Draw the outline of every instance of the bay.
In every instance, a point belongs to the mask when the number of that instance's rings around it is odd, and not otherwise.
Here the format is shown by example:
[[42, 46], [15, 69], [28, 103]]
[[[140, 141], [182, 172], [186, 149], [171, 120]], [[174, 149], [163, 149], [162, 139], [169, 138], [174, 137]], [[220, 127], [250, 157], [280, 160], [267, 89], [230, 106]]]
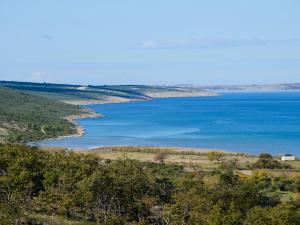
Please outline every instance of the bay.
[[85, 106], [103, 115], [103, 118], [87, 118], [77, 120], [78, 124], [84, 127], [86, 131], [85, 135], [81, 137], [72, 137], [59, 140], [50, 140], [38, 142], [42, 146], [60, 146], [75, 149], [90, 149], [102, 146], [117, 146], [122, 145], [131, 146], [162, 146], [217, 149], [254, 154], [268, 152], [275, 155], [291, 153], [300, 156], [300, 92], [272, 92], [256, 93], [237, 92], [233, 93], [223, 93], [219, 96], [211, 97], [176, 98], [156, 99], [152, 101], [94, 105]]

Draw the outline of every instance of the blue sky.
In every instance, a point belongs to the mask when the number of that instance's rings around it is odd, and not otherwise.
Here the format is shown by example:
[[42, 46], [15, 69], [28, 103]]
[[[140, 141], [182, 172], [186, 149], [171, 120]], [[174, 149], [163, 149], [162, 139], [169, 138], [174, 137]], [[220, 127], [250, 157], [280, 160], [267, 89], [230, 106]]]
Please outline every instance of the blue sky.
[[55, 1], [45, 0], [41, 1], [31, 0], [0, 0], [0, 80], [9, 80], [66, 83], [95, 84], [211, 84], [242, 84], [296, 82], [300, 80], [300, 0], [253, 0], [249, 1], [231, 0], [184, 0], [108, 0], [60, 0]]

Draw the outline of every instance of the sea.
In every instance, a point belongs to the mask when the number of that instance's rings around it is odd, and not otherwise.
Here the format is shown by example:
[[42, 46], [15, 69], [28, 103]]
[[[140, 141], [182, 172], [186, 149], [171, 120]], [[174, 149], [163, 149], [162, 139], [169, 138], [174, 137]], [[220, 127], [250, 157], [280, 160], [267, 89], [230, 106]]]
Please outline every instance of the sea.
[[36, 143], [41, 146], [57, 146], [75, 149], [91, 149], [106, 146], [151, 146], [218, 149], [233, 152], [244, 152], [250, 154], [256, 154], [267, 152], [274, 155], [289, 154], [300, 156], [300, 92], [283, 91], [281, 92], [222, 92], [219, 96], [211, 97], [167, 98], [147, 101], [111, 104], [101, 104], [85, 106], [103, 115], [103, 118], [90, 118], [78, 119], [77, 123], [85, 128], [86, 134], [80, 137], [72, 137], [61, 139], [43, 141]]

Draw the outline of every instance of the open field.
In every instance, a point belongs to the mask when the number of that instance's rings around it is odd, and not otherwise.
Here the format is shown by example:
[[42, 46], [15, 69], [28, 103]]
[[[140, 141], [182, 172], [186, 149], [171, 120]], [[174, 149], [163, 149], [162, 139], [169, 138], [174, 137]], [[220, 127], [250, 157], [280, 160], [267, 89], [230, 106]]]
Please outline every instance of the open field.
[[[132, 150], [129, 148], [122, 150], [112, 147], [114, 148], [106, 148], [94, 150], [92, 152], [100, 156], [101, 158], [115, 160], [119, 158], [126, 157], [130, 159], [135, 159], [140, 161], [144, 161], [153, 162], [156, 154], [163, 153], [165, 154], [165, 163], [184, 165], [190, 167], [196, 166], [200, 168], [206, 169], [210, 169], [218, 167], [218, 163], [208, 160], [207, 152], [196, 152], [188, 151], [172, 150], [175, 152], [171, 152], [165, 149], [156, 148], [152, 148], [140, 151]], [[248, 157], [230, 154], [224, 156], [224, 160], [237, 160], [240, 164], [241, 162], [244, 167], [250, 163], [254, 163], [257, 158], [248, 156]]]
[[[172, 164], [181, 165], [188, 169], [199, 169], [210, 170], [218, 168], [222, 162], [227, 162], [234, 161], [239, 169], [240, 170], [249, 170], [254, 163], [258, 160], [258, 156], [253, 156], [242, 153], [232, 153], [219, 150], [202, 149], [197, 151], [196, 149], [178, 148], [171, 148], [149, 147], [136, 147], [125, 146], [121, 147], [105, 147], [99, 148], [89, 151], [79, 151], [80, 153], [87, 154], [93, 154], [103, 159], [116, 160], [121, 158], [125, 158], [138, 160], [144, 162], [155, 162], [155, 156], [159, 154], [164, 154], [164, 162], [168, 164]], [[269, 170], [269, 174], [276, 176], [289, 176], [300, 177], [300, 161], [284, 162], [294, 168], [291, 170]], [[216, 152], [221, 154], [222, 158], [220, 161], [208, 159], [211, 152]]]

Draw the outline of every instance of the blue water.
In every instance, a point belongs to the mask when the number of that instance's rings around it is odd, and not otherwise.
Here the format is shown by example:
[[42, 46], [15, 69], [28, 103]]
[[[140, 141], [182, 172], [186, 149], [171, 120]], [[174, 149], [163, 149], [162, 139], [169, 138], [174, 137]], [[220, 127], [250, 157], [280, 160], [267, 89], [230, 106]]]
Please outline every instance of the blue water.
[[300, 155], [300, 92], [277, 92], [275, 93], [223, 93], [219, 96], [215, 97], [177, 98], [162, 99], [146, 102], [137, 102], [116, 104], [92, 105], [88, 107], [104, 115], [104, 118], [91, 118], [81, 119], [76, 121], [86, 129], [86, 134], [81, 137], [39, 142], [43, 146], [62, 146], [77, 149], [89, 149], [101, 146], [124, 145], [167, 146], [202, 148], [211, 148], [256, 154], [262, 152], [268, 152], [274, 154], [283, 154], [288, 153]]

